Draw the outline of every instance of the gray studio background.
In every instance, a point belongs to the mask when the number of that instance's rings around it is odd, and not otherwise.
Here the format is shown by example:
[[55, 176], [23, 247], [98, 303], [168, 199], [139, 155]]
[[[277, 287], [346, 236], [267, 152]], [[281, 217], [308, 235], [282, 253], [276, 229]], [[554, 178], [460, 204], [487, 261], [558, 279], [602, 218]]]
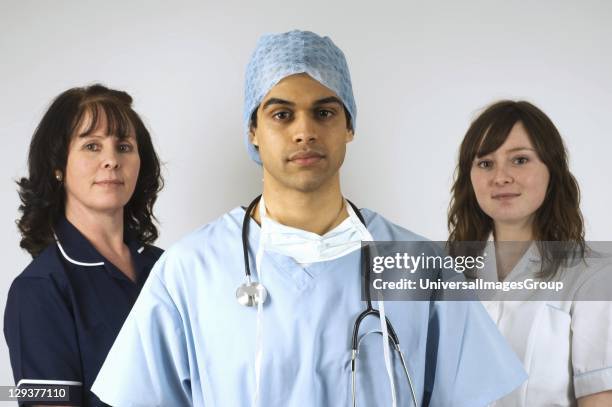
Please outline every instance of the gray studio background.
[[[537, 104], [552, 118], [566, 140], [573, 172], [581, 185], [583, 210], [589, 240], [612, 240], [612, 222], [609, 211], [612, 194], [610, 178], [612, 111], [612, 3], [601, 1], [550, 1], [528, 2], [470, 1], [420, 4], [416, 2], [275, 2], [217, 1], [182, 2], [0, 1], [0, 155], [0, 241], [4, 264], [0, 281], [0, 305], [3, 311], [9, 284], [31, 259], [20, 247], [16, 225], [18, 201], [14, 180], [26, 174], [26, 156], [31, 134], [52, 98], [69, 87], [100, 82], [129, 92], [150, 130], [161, 159], [166, 183], [155, 210], [161, 224], [160, 247], [167, 247], [184, 234], [239, 205], [246, 205], [260, 190], [261, 170], [246, 157], [241, 125], [244, 68], [260, 34], [302, 28], [328, 35], [344, 50], [350, 66], [358, 109], [356, 138], [349, 147], [342, 173], [343, 193], [360, 206], [375, 209], [394, 222], [437, 241], [446, 239], [446, 213], [458, 146], [472, 118], [482, 107], [499, 98], [524, 98]], [[5, 339], [0, 340], [0, 386], [13, 383]]]

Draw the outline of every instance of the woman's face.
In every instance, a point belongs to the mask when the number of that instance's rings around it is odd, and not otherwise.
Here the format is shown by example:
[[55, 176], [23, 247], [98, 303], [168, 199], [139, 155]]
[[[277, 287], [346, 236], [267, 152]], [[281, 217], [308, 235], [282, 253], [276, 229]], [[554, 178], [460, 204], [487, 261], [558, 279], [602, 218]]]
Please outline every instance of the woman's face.
[[66, 196], [66, 211], [72, 211], [92, 213], [98, 212], [111, 213], [121, 211], [130, 199], [135, 189], [140, 167], [140, 160], [137, 143], [134, 132], [128, 137], [122, 140], [115, 136], [107, 134], [107, 125], [105, 117], [100, 117], [98, 126], [87, 135], [83, 135], [83, 131], [87, 128], [92, 115], [87, 115], [73, 136], [68, 149], [67, 163], [64, 177]]
[[522, 123], [518, 121], [511, 130], [505, 142], [495, 151], [485, 156], [474, 159], [470, 175], [476, 198], [480, 207], [487, 215], [493, 219], [496, 228], [505, 225], [531, 227], [534, 214], [544, 201], [550, 177], [548, 169], [540, 159], [532, 144]]

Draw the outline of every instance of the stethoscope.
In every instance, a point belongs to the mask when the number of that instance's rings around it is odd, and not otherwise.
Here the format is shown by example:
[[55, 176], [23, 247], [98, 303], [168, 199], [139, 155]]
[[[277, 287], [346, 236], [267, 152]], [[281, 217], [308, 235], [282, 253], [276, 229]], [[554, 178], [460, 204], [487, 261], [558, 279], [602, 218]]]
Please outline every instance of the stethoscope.
[[[242, 227], [242, 241], [245, 271], [245, 282], [239, 286], [236, 292], [236, 299], [242, 306], [255, 307], [264, 303], [267, 297], [267, 290], [261, 283], [252, 281], [248, 253], [248, 237], [250, 214], [261, 199], [261, 194], [250, 203], [245, 212]], [[370, 253], [369, 246], [365, 246], [361, 252], [361, 266], [365, 279], [365, 283], [368, 288], [365, 292], [366, 298], [366, 308], [356, 319], [353, 327], [351, 357], [352, 406], [357, 407], [356, 395], [357, 360], [361, 341], [368, 335], [372, 333], [383, 333], [379, 331], [371, 331], [359, 338], [360, 325], [365, 318], [372, 315], [381, 318], [379, 310], [373, 308], [371, 298], [370, 287]], [[389, 319], [385, 316], [389, 339], [400, 358], [410, 389], [414, 405], [418, 407], [415, 391], [400, 345], [399, 339]], [[366, 227], [366, 223], [359, 210], [353, 203], [347, 200], [362, 224]]]

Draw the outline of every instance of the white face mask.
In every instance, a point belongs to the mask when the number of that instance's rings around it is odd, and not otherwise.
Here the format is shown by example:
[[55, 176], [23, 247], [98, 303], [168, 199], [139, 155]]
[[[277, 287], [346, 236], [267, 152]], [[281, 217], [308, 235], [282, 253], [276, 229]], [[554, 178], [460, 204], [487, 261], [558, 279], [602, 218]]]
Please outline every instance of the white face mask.
[[358, 218], [349, 204], [345, 202], [349, 217], [336, 227], [322, 236], [314, 233], [280, 224], [267, 216], [263, 195], [259, 204], [259, 211], [261, 222], [261, 240], [264, 244], [266, 250], [291, 257], [301, 264], [308, 264], [336, 259], [360, 248], [362, 240], [371, 240], [371, 236]]

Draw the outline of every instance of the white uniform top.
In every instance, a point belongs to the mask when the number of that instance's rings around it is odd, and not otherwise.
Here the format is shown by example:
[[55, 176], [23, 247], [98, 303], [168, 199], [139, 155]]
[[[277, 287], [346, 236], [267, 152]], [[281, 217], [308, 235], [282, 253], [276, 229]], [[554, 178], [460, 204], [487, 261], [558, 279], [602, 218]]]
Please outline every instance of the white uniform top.
[[[523, 363], [530, 378], [512, 393], [492, 404], [496, 407], [577, 406], [576, 398], [612, 389], [612, 303], [605, 301], [578, 301], [577, 298], [602, 298], [601, 289], [612, 291], [612, 263], [609, 256], [587, 257], [586, 262], [559, 269], [558, 274], [566, 286], [562, 297], [551, 301], [551, 294], [541, 290], [529, 292], [524, 291], [526, 301], [501, 301], [504, 297], [516, 299], [507, 293], [500, 293], [494, 298], [498, 301], [483, 301], [484, 306]], [[541, 260], [535, 243], [530, 248], [503, 281], [523, 281], [528, 278], [535, 278], [540, 269]], [[486, 262], [484, 276], [485, 281], [498, 281], [495, 263], [495, 252], [490, 250]]]

